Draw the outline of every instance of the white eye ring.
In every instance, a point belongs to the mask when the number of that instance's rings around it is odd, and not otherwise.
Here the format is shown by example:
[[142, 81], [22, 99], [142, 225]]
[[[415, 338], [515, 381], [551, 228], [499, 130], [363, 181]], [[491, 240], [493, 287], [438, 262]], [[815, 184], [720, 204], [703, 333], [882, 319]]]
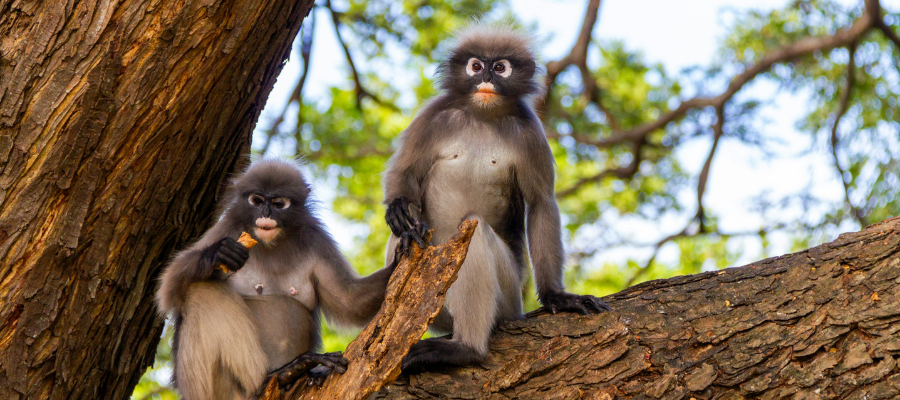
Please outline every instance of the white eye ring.
[[509, 61], [504, 59], [495, 63], [495, 68], [497, 64], [501, 64], [504, 66], [504, 70], [501, 72], [494, 72], [495, 74], [500, 76], [504, 78], [506, 78], [510, 76], [512, 71], [512, 67]]
[[251, 194], [248, 198], [249, 205], [250, 204], [254, 206], [258, 206], [262, 205], [265, 201], [263, 197], [257, 194]]
[[[474, 58], [470, 58], [467, 63], [466, 70], [467, 75], [472, 76], [483, 71], [484, 67], [484, 63], [479, 60], [480, 59]], [[474, 68], [474, 67], [477, 63], [478, 64], [480, 68], [477, 72]]]
[[290, 207], [290, 200], [287, 198], [276, 198], [272, 200], [272, 205], [277, 209], [285, 209]]

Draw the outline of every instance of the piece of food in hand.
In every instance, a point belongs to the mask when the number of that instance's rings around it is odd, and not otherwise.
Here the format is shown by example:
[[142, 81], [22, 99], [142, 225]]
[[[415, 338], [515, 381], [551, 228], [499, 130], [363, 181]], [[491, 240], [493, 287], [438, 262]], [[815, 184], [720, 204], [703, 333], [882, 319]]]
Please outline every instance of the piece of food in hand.
[[[250, 234], [246, 232], [242, 232], [240, 236], [237, 241], [249, 250], [253, 247], [258, 243]], [[231, 272], [225, 265], [220, 263], [217, 267], [219, 269], [225, 273]]]

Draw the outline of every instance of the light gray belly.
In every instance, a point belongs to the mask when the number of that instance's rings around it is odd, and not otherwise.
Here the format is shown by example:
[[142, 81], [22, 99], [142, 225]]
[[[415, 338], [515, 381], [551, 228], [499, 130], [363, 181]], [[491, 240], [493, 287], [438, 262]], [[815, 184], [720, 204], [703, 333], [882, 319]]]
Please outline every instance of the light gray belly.
[[258, 327], [263, 349], [268, 359], [267, 369], [271, 371], [286, 364], [301, 354], [312, 350], [315, 345], [314, 340], [317, 334], [319, 327], [311, 312], [298, 301], [289, 296], [279, 295], [265, 295], [244, 298]]
[[448, 146], [440, 158], [433, 166], [428, 175], [424, 184], [425, 220], [435, 231], [434, 244], [443, 243], [454, 234], [459, 223], [467, 216], [478, 215], [490, 225], [496, 226], [505, 215], [510, 203], [511, 166], [507, 154], [496, 147], [487, 146], [483, 148], [461, 148], [454, 146]]

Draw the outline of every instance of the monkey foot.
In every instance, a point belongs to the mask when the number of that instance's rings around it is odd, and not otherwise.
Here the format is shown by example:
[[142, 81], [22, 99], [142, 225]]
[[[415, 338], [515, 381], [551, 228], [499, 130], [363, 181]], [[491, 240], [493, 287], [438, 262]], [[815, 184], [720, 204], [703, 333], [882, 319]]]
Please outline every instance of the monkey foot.
[[282, 367], [270, 373], [265, 381], [269, 381], [272, 377], [276, 377], [280, 387], [289, 387], [303, 376], [307, 376], [307, 385], [320, 385], [324, 382], [325, 378], [333, 372], [344, 373], [349, 362], [343, 357], [341, 352], [323, 353], [303, 353], [294, 360]]
[[468, 345], [450, 340], [445, 337], [439, 337], [421, 340], [413, 345], [408, 353], [403, 359], [401, 365], [401, 372], [408, 374], [415, 374], [436, 368], [448, 366], [455, 366], [457, 367], [471, 365], [481, 361], [484, 357]]
[[580, 295], [564, 292], [557, 292], [545, 295], [541, 300], [544, 308], [554, 314], [560, 311], [569, 312], [578, 312], [585, 315], [613, 310], [604, 301], [592, 295]]

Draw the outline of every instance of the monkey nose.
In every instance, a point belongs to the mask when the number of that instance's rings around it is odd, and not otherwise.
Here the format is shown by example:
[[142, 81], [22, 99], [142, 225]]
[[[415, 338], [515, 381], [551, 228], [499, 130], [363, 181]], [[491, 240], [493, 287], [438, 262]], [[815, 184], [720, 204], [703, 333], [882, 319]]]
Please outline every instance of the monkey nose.
[[488, 71], [483, 74], [483, 82], [486, 83], [490, 83], [492, 79], [492, 73]]

